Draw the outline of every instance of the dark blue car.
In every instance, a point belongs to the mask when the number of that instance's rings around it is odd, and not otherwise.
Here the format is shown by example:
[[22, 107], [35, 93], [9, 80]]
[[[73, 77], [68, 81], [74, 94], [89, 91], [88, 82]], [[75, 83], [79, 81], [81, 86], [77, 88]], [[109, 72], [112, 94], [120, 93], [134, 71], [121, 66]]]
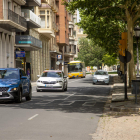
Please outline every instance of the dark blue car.
[[30, 80], [23, 70], [19, 68], [0, 68], [0, 101], [5, 100], [14, 100], [19, 103], [22, 101], [22, 97], [25, 97], [27, 101], [28, 100], [31, 100], [32, 94], [32, 87], [30, 81]]

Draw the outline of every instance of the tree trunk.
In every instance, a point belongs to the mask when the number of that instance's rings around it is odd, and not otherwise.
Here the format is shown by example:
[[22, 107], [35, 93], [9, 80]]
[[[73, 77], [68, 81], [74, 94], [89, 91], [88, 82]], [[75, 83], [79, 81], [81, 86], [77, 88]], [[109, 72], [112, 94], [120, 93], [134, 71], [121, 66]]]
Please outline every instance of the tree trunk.
[[133, 25], [132, 18], [131, 16], [128, 20], [127, 25], [128, 23], [128, 50], [131, 54], [131, 61], [129, 63], [129, 87], [131, 87], [131, 81], [135, 79], [136, 79], [135, 68], [134, 62], [133, 51]]

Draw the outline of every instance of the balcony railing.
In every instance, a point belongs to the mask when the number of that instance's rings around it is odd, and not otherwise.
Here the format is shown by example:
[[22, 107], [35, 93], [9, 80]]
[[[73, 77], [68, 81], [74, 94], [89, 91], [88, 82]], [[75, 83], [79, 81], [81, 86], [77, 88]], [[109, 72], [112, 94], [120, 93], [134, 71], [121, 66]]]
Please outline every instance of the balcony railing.
[[56, 44], [53, 44], [52, 48], [51, 46], [51, 51], [57, 51], [58, 53], [59, 49], [59, 45], [58, 47]]
[[23, 17], [22, 17], [16, 13], [9, 9], [5, 9], [3, 10], [4, 12], [4, 20], [10, 20], [26, 28], [27, 28], [27, 23], [25, 18]]
[[39, 40], [29, 35], [16, 35], [15, 39], [15, 43], [19, 45], [26, 44], [27, 45], [31, 45], [37, 47], [41, 49], [42, 47], [42, 41]]
[[41, 4], [41, 0], [27, 0], [26, 3], [28, 6], [40, 6]]
[[32, 11], [28, 9], [21, 9], [21, 11], [23, 15], [26, 19], [30, 19], [31, 20], [37, 24], [41, 26], [41, 18], [40, 18], [34, 13]]

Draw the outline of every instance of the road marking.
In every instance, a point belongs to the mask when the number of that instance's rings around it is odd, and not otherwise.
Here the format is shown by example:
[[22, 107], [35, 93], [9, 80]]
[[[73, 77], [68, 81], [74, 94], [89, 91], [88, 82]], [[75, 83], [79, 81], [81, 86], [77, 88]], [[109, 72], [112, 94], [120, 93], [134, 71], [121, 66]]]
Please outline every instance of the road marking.
[[96, 103], [96, 101], [91, 101], [93, 102], [86, 102], [81, 106], [94, 106]]
[[40, 114], [35, 114], [35, 115], [29, 118], [28, 120], [31, 120], [39, 115]]
[[60, 105], [70, 105], [74, 103], [76, 101], [65, 101], [59, 104]]

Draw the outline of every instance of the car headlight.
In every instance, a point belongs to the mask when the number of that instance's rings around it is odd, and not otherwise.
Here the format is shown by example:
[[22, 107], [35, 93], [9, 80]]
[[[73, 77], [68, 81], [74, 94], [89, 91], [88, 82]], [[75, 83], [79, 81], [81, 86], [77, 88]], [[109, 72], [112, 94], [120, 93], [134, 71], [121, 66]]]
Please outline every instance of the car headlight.
[[16, 88], [13, 88], [9, 91], [17, 91], [18, 89], [18, 87], [14, 87]]

